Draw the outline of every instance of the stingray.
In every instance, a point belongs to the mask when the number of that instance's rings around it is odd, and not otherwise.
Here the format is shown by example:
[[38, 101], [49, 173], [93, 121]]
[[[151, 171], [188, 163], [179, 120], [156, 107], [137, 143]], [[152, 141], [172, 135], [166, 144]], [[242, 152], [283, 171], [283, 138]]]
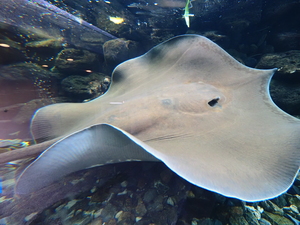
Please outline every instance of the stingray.
[[[272, 101], [268, 90], [270, 81], [276, 69], [263, 70], [250, 68], [238, 62], [217, 45], [205, 37], [197, 35], [183, 35], [171, 39], [153, 48], [144, 55], [124, 62], [116, 67], [112, 76], [112, 83], [107, 93], [89, 102], [83, 103], [62, 103], [50, 105], [39, 109], [32, 118], [31, 131], [33, 138], [40, 143], [13, 153], [19, 158], [43, 152], [20, 174], [14, 189], [17, 195], [29, 194], [50, 184], [73, 172], [100, 165], [130, 161], [161, 161], [181, 177], [198, 186], [226, 196], [248, 201], [257, 201], [273, 198], [285, 192], [292, 184], [299, 169], [300, 155], [300, 141], [299, 137], [300, 121], [281, 110]], [[9, 155], [2, 154], [4, 158]]]

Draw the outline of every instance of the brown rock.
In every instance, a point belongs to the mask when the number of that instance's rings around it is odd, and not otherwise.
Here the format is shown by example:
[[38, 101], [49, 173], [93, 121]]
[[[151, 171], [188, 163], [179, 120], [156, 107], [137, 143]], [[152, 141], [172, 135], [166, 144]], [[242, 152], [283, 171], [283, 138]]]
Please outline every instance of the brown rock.
[[263, 215], [267, 220], [271, 222], [272, 225], [294, 225], [294, 223], [288, 219], [281, 215], [275, 214], [268, 212], [265, 211], [263, 214]]

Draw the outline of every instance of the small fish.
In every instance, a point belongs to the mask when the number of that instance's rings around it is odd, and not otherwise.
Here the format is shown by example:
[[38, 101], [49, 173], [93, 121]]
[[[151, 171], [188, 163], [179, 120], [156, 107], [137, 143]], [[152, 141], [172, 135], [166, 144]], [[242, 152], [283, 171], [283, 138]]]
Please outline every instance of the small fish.
[[192, 7], [191, 0], [187, 0], [184, 11], [184, 13], [183, 17], [185, 20], [187, 27], [190, 27], [190, 21], [189, 17], [192, 16], [194, 16], [194, 14], [190, 14], [189, 12], [189, 8], [190, 8]]
[[[149, 7], [153, 7], [154, 5], [147, 3], [144, 4], [140, 3], [132, 3], [126, 6], [129, 8], [134, 8], [146, 10], [149, 10]], [[150, 9], [151, 11], [151, 8]]]

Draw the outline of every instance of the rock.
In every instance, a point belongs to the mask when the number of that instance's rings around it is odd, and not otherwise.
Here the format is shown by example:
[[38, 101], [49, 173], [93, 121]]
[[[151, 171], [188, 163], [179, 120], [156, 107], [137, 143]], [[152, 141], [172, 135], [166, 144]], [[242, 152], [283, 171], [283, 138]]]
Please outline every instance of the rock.
[[156, 194], [157, 194], [155, 189], [150, 189], [146, 191], [144, 195], [143, 201], [147, 203], [150, 203], [155, 198]]
[[276, 105], [286, 112], [290, 114], [295, 116], [300, 115], [300, 100], [299, 96], [300, 94], [300, 90], [299, 86], [300, 82], [291, 82], [280, 79], [281, 80], [276, 80], [275, 78], [271, 81], [270, 86], [270, 92], [272, 99]]
[[218, 40], [229, 38], [225, 35], [219, 34], [218, 31], [214, 30], [210, 31], [200, 32], [200, 35], [204, 36], [211, 40], [215, 42], [220, 41]]
[[142, 39], [141, 41], [146, 48], [147, 49], [153, 47], [153, 46], [161, 43], [177, 35], [184, 33], [186, 29], [186, 25], [184, 19], [179, 19], [177, 18], [181, 18], [181, 12], [176, 11], [166, 16], [166, 12], [163, 12], [164, 8], [162, 8], [162, 10], [163, 16], [158, 16], [148, 17], [150, 18], [144, 22], [147, 24], [148, 30], [150, 27], [150, 31], [151, 33], [149, 35], [152, 39], [146, 42]]
[[105, 221], [105, 225], [117, 225], [117, 221], [115, 219], [111, 219], [106, 222]]
[[289, 205], [291, 206], [287, 206], [283, 207], [283, 209], [286, 214], [287, 215], [297, 217], [298, 214], [299, 216], [299, 212], [296, 206], [294, 205]]
[[249, 225], [249, 224], [243, 216], [231, 216], [229, 219], [230, 225]]
[[117, 207], [111, 203], [107, 203], [103, 208], [101, 212], [101, 218], [105, 221], [107, 221], [111, 219], [111, 218], [115, 218], [115, 214], [116, 216], [118, 212], [117, 209]]
[[222, 224], [219, 220], [213, 219], [208, 218], [200, 219], [193, 218], [192, 223], [191, 221], [191, 225], [222, 225]]
[[233, 206], [232, 208], [231, 206], [230, 213], [233, 217], [239, 216], [243, 216], [244, 215], [244, 211], [242, 207], [240, 206]]
[[93, 73], [87, 76], [83, 76], [75, 75], [69, 76], [62, 80], [61, 85], [62, 91], [63, 91], [65, 95], [69, 97], [75, 101], [79, 101], [80, 102], [84, 100], [90, 100], [99, 96], [105, 92], [106, 92], [108, 87], [107, 83], [108, 83], [107, 79], [105, 75], [100, 73]]
[[167, 200], [167, 204], [172, 205], [170, 206], [174, 206], [176, 204], [176, 200], [175, 197], [169, 197]]
[[91, 225], [102, 225], [103, 223], [102, 219], [100, 218], [96, 218], [98, 219], [94, 219], [90, 224]]
[[291, 195], [288, 195], [287, 197], [289, 204], [294, 205], [299, 209], [300, 207], [300, 196], [298, 195], [293, 195], [295, 196]]
[[66, 48], [68, 49], [63, 49], [57, 56], [55, 60], [54, 67], [51, 71], [58, 71], [62, 73], [66, 76], [70, 75], [71, 74], [85, 74], [88, 72], [99, 71], [100, 65], [100, 59], [97, 54], [91, 52], [86, 50], [70, 48]]
[[282, 215], [280, 216], [284, 215], [284, 211], [271, 201], [269, 200], [265, 200], [267, 201], [262, 201], [260, 204], [263, 209], [264, 207], [264, 210], [278, 215]]
[[279, 53], [272, 53], [262, 56], [256, 67], [262, 69], [267, 69], [278, 68], [278, 73], [283, 74], [286, 76], [289, 75], [297, 76], [300, 75], [300, 51], [298, 50], [292, 50], [287, 52]]
[[[296, 196], [300, 194], [300, 191], [299, 184], [296, 183], [299, 183], [299, 180], [296, 179], [294, 183], [288, 191], [289, 194], [296, 195]], [[296, 116], [299, 120], [300, 118], [300, 116], [299, 115], [295, 115], [295, 118]]]
[[250, 206], [246, 206], [245, 209], [245, 214], [244, 216], [246, 220], [249, 224], [250, 225], [259, 225], [259, 221], [261, 218], [261, 212], [260, 214], [259, 210], [255, 209], [255, 208]]
[[259, 225], [256, 213], [256, 209], [253, 207], [247, 206], [246, 205], [244, 209], [242, 206], [234, 206], [229, 209], [230, 216], [229, 221], [231, 225], [245, 224], [246, 225]]
[[50, 38], [52, 39], [46, 39], [38, 41], [35, 41], [29, 42], [25, 44], [25, 47], [35, 49], [35, 51], [48, 49], [53, 49], [55, 50], [63, 48], [63, 42], [62, 38], [60, 39]]
[[280, 208], [282, 208], [287, 205], [286, 196], [287, 195], [279, 195], [281, 196], [276, 197], [278, 198], [272, 199], [272, 202], [278, 206]]
[[[182, 204], [186, 196], [188, 184], [184, 189], [186, 182], [176, 175], [172, 176], [169, 187], [163, 194], [159, 194], [155, 187], [155, 183], [160, 182], [160, 173], [167, 169], [162, 163], [133, 163], [116, 164], [108, 166], [109, 170], [112, 174], [111, 178], [105, 181], [100, 184], [96, 185], [96, 190], [92, 192], [90, 190], [95, 189], [95, 183], [88, 182], [84, 176], [80, 176], [83, 180], [79, 182], [74, 182], [74, 187], [86, 184], [90, 185], [94, 184], [89, 190], [78, 194], [77, 195], [58, 202], [53, 206], [39, 214], [37, 219], [32, 223], [42, 221], [46, 224], [52, 225], [51, 221], [55, 221], [64, 224], [73, 224], [81, 222], [82, 224], [99, 223], [125, 225], [147, 225], [151, 224], [164, 225], [169, 225], [174, 224], [178, 219], [178, 210], [182, 208]], [[149, 182], [141, 189], [137, 189], [138, 180], [144, 178]], [[174, 205], [170, 205], [167, 200], [170, 198], [174, 198], [176, 202]], [[95, 173], [97, 177], [101, 177], [101, 167], [99, 167], [99, 173]], [[143, 196], [151, 196], [146, 203]], [[104, 180], [95, 177], [94, 172], [91, 176], [95, 179]], [[150, 167], [141, 166], [142, 164], [153, 165]], [[84, 172], [97, 170], [97, 167]], [[121, 186], [126, 181], [126, 187]], [[178, 193], [175, 197], [171, 193]], [[125, 194], [118, 195], [121, 191]], [[102, 166], [103, 169], [107, 166]]]
[[169, 186], [168, 186], [164, 184], [160, 181], [158, 181], [154, 183], [154, 187], [156, 188], [157, 193], [161, 194], [165, 194], [169, 189]]
[[20, 44], [14, 41], [13, 41], [6, 37], [1, 37], [3, 35], [0, 35], [0, 52], [0, 56], [6, 56], [4, 57], [0, 57], [0, 65], [9, 64], [24, 61], [26, 58], [24, 54], [23, 50]]
[[147, 213], [147, 209], [144, 203], [140, 197], [138, 200], [138, 203], [135, 209], [136, 214], [138, 217], [142, 217]]
[[270, 93], [272, 98], [276, 105], [286, 112], [290, 114], [295, 116], [300, 115], [300, 101], [299, 97], [300, 91], [299, 84], [300, 86], [300, 51], [296, 50], [288, 51], [289, 52], [279, 53], [267, 54], [262, 57], [257, 65], [257, 68], [265, 69], [274, 68], [278, 68], [278, 70], [275, 74], [271, 82], [270, 87]]
[[99, 1], [97, 5], [91, 10], [89, 10], [89, 14], [93, 15], [95, 19], [95, 25], [118, 37], [122, 37], [127, 39], [134, 40], [149, 39], [144, 30], [140, 27], [136, 21], [136, 17], [129, 11], [127, 7], [124, 7], [124, 5], [116, 1], [112, 1], [108, 4], [104, 2]]
[[259, 221], [259, 224], [262, 225], [272, 225], [270, 222], [263, 218]]
[[163, 195], [157, 195], [149, 205], [149, 211], [156, 212], [162, 211], [164, 207], [163, 205], [164, 197]]
[[166, 184], [168, 184], [170, 181], [174, 173], [170, 170], [167, 170], [163, 171], [160, 175], [161, 178], [163, 183]]
[[46, 81], [59, 79], [60, 78], [60, 74], [58, 73], [52, 72], [46, 69], [45, 69], [38, 65], [34, 63], [14, 63], [16, 64], [11, 64], [6, 66], [2, 66], [0, 69], [0, 81], [5, 80], [18, 81], [22, 81], [29, 80], [33, 82], [38, 82], [38, 80], [42, 80]]
[[115, 216], [116, 220], [117, 218], [117, 223], [118, 225], [129, 224], [133, 224], [135, 220], [135, 217], [129, 212], [119, 211]]
[[32, 213], [24, 218], [25, 221], [29, 221], [36, 217], [37, 216], [37, 212], [33, 213]]
[[124, 61], [135, 57], [141, 54], [142, 54], [141, 48], [140, 47], [138, 43], [134, 41], [128, 40], [127, 40], [123, 38], [119, 39], [115, 39], [108, 41], [104, 43], [103, 48], [105, 62], [109, 69], [113, 69], [115, 66]]
[[294, 225], [294, 223], [290, 220], [281, 215], [275, 214], [265, 211], [263, 214], [263, 218], [264, 217], [269, 221], [270, 221], [272, 225]]

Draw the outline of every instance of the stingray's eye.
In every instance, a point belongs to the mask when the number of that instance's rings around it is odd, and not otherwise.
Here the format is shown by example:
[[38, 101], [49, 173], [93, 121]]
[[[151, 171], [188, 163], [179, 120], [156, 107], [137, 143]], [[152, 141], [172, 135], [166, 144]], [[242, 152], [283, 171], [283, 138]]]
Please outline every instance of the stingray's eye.
[[215, 98], [214, 98], [208, 102], [209, 107], [210, 106], [213, 107], [217, 104], [220, 99], [219, 97]]
[[167, 106], [172, 104], [172, 100], [170, 99], [164, 99], [160, 101], [162, 102], [162, 104]]

